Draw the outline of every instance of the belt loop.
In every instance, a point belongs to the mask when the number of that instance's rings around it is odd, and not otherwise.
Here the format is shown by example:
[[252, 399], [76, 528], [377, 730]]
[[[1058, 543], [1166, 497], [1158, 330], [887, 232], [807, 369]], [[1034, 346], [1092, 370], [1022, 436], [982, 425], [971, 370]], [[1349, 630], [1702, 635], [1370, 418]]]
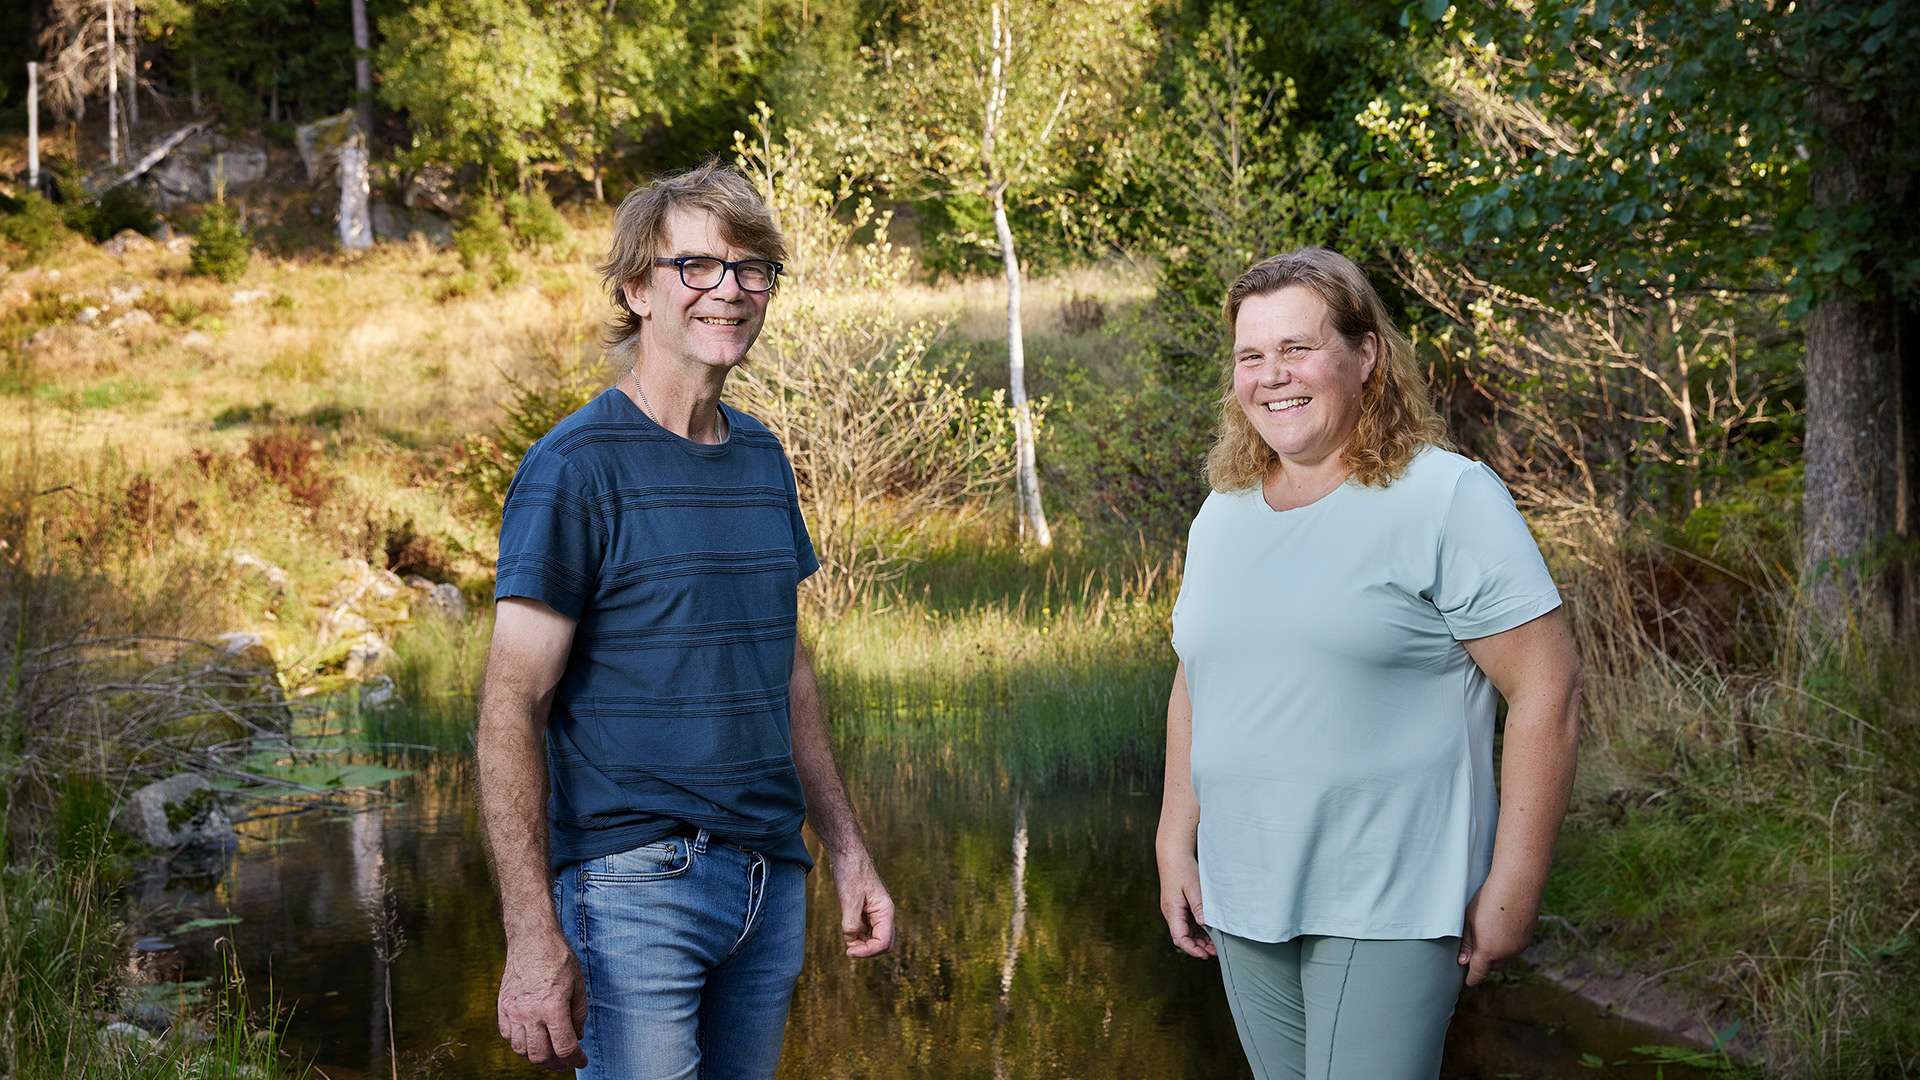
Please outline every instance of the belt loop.
[[690, 850], [696, 853], [706, 853], [710, 835], [710, 830], [700, 827], [691, 842]]

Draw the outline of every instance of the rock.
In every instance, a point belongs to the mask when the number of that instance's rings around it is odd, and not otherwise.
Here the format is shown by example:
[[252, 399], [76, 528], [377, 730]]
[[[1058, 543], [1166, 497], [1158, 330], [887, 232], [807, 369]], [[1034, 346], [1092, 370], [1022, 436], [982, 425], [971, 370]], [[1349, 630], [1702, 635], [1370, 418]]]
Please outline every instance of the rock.
[[216, 637], [213, 641], [225, 655], [247, 661], [256, 665], [271, 668], [276, 667], [275, 659], [270, 648], [259, 635], [248, 632], [230, 632]]
[[198, 330], [191, 330], [179, 337], [179, 343], [184, 346], [199, 348], [210, 347], [215, 340], [208, 334]]
[[272, 294], [268, 289], [235, 290], [230, 296], [230, 301], [236, 305], [246, 305], [269, 298]]
[[393, 679], [387, 675], [380, 675], [367, 681], [361, 690], [359, 701], [362, 709], [384, 709], [400, 704], [400, 699]]
[[231, 820], [219, 803], [218, 795], [205, 778], [194, 773], [183, 773], [148, 785], [135, 792], [117, 819], [120, 827], [153, 847], [170, 849], [194, 846], [228, 847], [238, 842]]
[[348, 650], [344, 673], [346, 678], [357, 681], [368, 679], [379, 673], [393, 653], [390, 646], [376, 634], [367, 633]]
[[154, 1037], [136, 1025], [122, 1021], [115, 1021], [101, 1029], [97, 1037], [100, 1047], [108, 1054], [122, 1058], [146, 1052], [157, 1043]]
[[[226, 191], [231, 193], [262, 180], [267, 175], [268, 157], [264, 144], [236, 143], [219, 134], [203, 130], [187, 138], [140, 179], [155, 207], [163, 211], [171, 209], [175, 204], [205, 202], [214, 198], [217, 185], [223, 184]], [[177, 253], [184, 249], [173, 246], [183, 237], [167, 241], [167, 250]]]
[[168, 252], [174, 254], [190, 254], [194, 241], [190, 235], [180, 235], [167, 240], [164, 245]]
[[[231, 561], [262, 581], [276, 597], [284, 597], [290, 586], [290, 577], [285, 570], [270, 562], [243, 550], [236, 550], [230, 554]], [[211, 344], [212, 338], [199, 331], [194, 331], [182, 337], [182, 344], [202, 344], [191, 340], [196, 335], [204, 339], [204, 344]]]
[[414, 607], [423, 616], [441, 618], [455, 623], [464, 621], [466, 614], [466, 600], [458, 587], [448, 583], [426, 583], [415, 587], [421, 594]]
[[331, 609], [322, 616], [320, 622], [320, 638], [322, 642], [335, 641], [372, 632], [373, 624], [364, 615], [344, 605]]
[[156, 321], [151, 314], [141, 309], [136, 308], [114, 319], [108, 324], [107, 329], [113, 330], [155, 325]]
[[428, 164], [416, 171], [410, 180], [403, 197], [404, 205], [410, 209], [430, 208], [451, 217], [457, 215], [460, 205], [456, 190], [456, 180], [453, 170], [443, 165]]
[[91, 306], [86, 306], [76, 315], [74, 321], [81, 325], [92, 325], [98, 320], [102, 312], [101, 307]]
[[416, 235], [438, 246], [450, 246], [453, 242], [453, 223], [436, 212], [426, 209], [411, 210], [404, 206], [397, 206], [387, 203], [375, 203], [371, 209], [371, 220], [376, 239], [398, 241], [407, 240]]
[[125, 228], [102, 244], [102, 250], [117, 257], [123, 257], [134, 252], [150, 252], [158, 249], [158, 245], [146, 236], [131, 228]]
[[349, 145], [364, 145], [356, 111], [348, 110], [296, 128], [295, 141], [305, 167], [308, 183], [315, 186], [333, 176], [338, 169], [341, 149]]
[[[123, 307], [130, 306], [145, 296], [149, 290], [145, 284], [134, 282], [123, 284], [108, 285], [107, 295], [109, 304]], [[121, 236], [132, 231], [125, 229]]]

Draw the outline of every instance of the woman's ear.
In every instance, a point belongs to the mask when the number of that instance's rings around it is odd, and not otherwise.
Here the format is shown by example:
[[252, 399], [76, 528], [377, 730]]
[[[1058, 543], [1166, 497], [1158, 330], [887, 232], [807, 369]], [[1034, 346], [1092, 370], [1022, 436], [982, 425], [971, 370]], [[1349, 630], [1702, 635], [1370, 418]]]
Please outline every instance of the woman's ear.
[[1362, 370], [1362, 382], [1365, 383], [1375, 368], [1379, 350], [1379, 338], [1374, 332], [1368, 332], [1362, 342], [1359, 352]]

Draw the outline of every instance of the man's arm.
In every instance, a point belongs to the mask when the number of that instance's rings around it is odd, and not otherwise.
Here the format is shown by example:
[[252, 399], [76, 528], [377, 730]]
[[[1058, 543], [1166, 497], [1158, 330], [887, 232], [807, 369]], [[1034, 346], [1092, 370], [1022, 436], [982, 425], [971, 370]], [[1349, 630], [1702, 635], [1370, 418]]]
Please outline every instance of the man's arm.
[[1462, 642], [1474, 660], [1508, 702], [1503, 747], [1499, 815], [1490, 876], [1468, 904], [1459, 961], [1469, 968], [1466, 985], [1478, 985], [1490, 971], [1530, 946], [1558, 832], [1568, 807], [1575, 771], [1583, 674], [1581, 662], [1561, 608], [1500, 634]]
[[541, 602], [511, 597], [499, 602], [479, 708], [476, 753], [481, 815], [505, 929], [507, 953], [498, 1001], [498, 1028], [517, 1054], [552, 1071], [585, 1067], [587, 1060], [578, 1042], [587, 1014], [585, 988], [578, 964], [563, 935], [552, 903], [549, 867], [545, 730], [553, 692], [565, 667], [576, 623]]
[[1160, 906], [1174, 944], [1188, 955], [1206, 960], [1218, 953], [1206, 930], [1197, 861], [1197, 833], [1201, 811], [1191, 783], [1190, 764], [1192, 733], [1192, 709], [1182, 662], [1176, 671], [1169, 699], [1163, 807], [1156, 837], [1156, 852], [1160, 875]]
[[871, 860], [835, 760], [832, 742], [807, 649], [796, 642], [790, 697], [791, 733], [795, 765], [808, 803], [808, 819], [825, 845], [842, 911], [842, 932], [847, 944], [847, 956], [865, 958], [888, 952], [894, 937], [894, 905]]

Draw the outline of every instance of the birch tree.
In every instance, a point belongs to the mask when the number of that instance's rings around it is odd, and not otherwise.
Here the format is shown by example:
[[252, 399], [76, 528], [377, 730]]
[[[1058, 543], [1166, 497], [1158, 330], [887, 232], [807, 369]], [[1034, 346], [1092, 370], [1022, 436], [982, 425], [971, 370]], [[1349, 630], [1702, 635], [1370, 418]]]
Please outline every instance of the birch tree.
[[1102, 119], [1112, 116], [1149, 53], [1142, 0], [926, 0], [905, 12], [906, 31], [893, 46], [874, 50], [878, 109], [890, 118], [907, 160], [949, 190], [979, 195], [991, 209], [1006, 284], [1009, 394], [1016, 440], [1017, 481], [1023, 533], [1044, 548], [1052, 541], [1042, 501], [1021, 323], [1021, 272], [1017, 243], [1007, 215], [1010, 202], [1054, 195], [1071, 158], [1067, 148], [1086, 145]]

